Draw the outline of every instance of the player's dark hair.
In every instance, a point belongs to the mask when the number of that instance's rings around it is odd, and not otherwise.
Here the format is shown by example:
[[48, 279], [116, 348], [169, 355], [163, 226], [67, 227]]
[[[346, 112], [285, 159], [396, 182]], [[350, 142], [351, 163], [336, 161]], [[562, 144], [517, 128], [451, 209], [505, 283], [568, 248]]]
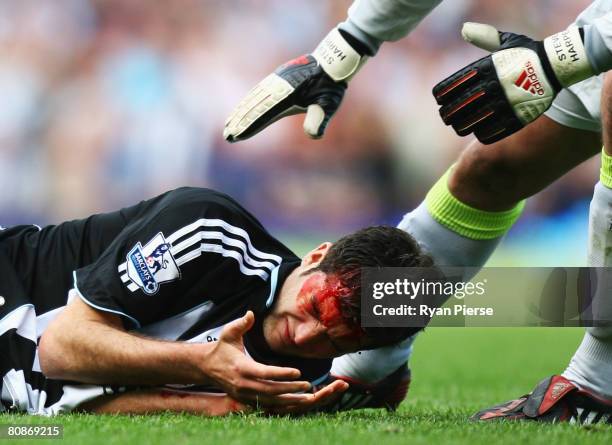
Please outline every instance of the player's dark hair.
[[[318, 266], [308, 272], [320, 271], [339, 280], [342, 287], [348, 291], [340, 297], [340, 305], [342, 316], [349, 325], [361, 325], [361, 268], [366, 267], [382, 268], [389, 267], [433, 267], [433, 260], [429, 255], [425, 254], [414, 238], [404, 230], [388, 226], [372, 226], [345, 236], [334, 243]], [[372, 328], [361, 328], [366, 337], [368, 347], [372, 348], [397, 343], [415, 333], [418, 329], [411, 327], [374, 327]]]

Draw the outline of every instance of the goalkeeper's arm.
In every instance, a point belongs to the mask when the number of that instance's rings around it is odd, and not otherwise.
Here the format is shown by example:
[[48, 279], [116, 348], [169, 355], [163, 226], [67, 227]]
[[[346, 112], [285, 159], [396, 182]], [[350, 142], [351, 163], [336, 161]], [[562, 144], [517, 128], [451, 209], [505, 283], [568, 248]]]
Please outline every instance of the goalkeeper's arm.
[[437, 84], [432, 91], [440, 107], [440, 115], [446, 124], [452, 126], [458, 135], [463, 136], [473, 133], [484, 144], [493, 143], [517, 131], [537, 118], [547, 110], [560, 90], [612, 68], [612, 12], [594, 20], [592, 25], [582, 27], [572, 26], [541, 41], [534, 40], [526, 36], [505, 32], [500, 32], [491, 26], [477, 23], [465, 23], [461, 34], [466, 41], [494, 53], [468, 65]]
[[304, 132], [312, 138], [321, 138], [329, 122], [339, 107], [349, 82], [369, 57], [374, 56], [383, 41], [396, 40], [408, 34], [441, 0], [356, 0], [349, 10], [347, 20], [336, 27], [327, 35], [311, 54], [300, 56], [282, 65], [252, 89], [238, 105], [227, 120], [224, 131], [225, 139], [232, 142], [249, 138], [283, 117], [294, 114], [305, 113]]

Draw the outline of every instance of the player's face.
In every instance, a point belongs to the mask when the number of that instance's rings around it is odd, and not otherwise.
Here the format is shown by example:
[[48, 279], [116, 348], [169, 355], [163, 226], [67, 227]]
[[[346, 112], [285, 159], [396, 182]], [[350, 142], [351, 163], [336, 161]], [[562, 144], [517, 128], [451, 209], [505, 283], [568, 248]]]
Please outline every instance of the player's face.
[[300, 275], [296, 283], [293, 283], [293, 291], [289, 292], [279, 299], [272, 313], [264, 321], [264, 335], [268, 344], [272, 350], [281, 354], [312, 358], [322, 358], [335, 357], [362, 349], [360, 330], [347, 325], [341, 316], [338, 295], [340, 290], [338, 285], [323, 272], [318, 271], [304, 276]]

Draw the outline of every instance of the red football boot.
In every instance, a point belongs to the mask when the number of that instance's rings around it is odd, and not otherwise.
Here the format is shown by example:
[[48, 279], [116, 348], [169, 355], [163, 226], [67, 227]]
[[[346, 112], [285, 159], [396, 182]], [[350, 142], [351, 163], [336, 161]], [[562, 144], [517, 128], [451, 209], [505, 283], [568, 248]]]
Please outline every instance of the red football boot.
[[555, 375], [540, 382], [531, 393], [514, 400], [480, 411], [472, 416], [471, 420], [529, 420], [552, 423], [559, 422], [567, 422], [584, 424], [607, 423], [612, 423], [612, 400], [606, 399], [588, 390], [579, 388], [576, 384], [561, 376]]

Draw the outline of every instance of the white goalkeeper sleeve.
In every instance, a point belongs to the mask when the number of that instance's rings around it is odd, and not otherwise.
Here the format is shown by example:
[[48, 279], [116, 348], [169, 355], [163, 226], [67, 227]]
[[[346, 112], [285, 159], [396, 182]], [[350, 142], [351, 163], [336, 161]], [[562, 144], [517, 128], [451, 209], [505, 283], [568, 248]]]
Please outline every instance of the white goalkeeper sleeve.
[[356, 0], [348, 10], [348, 19], [338, 27], [352, 35], [368, 46], [372, 54], [376, 53], [382, 42], [399, 40], [409, 34], [442, 0]]

